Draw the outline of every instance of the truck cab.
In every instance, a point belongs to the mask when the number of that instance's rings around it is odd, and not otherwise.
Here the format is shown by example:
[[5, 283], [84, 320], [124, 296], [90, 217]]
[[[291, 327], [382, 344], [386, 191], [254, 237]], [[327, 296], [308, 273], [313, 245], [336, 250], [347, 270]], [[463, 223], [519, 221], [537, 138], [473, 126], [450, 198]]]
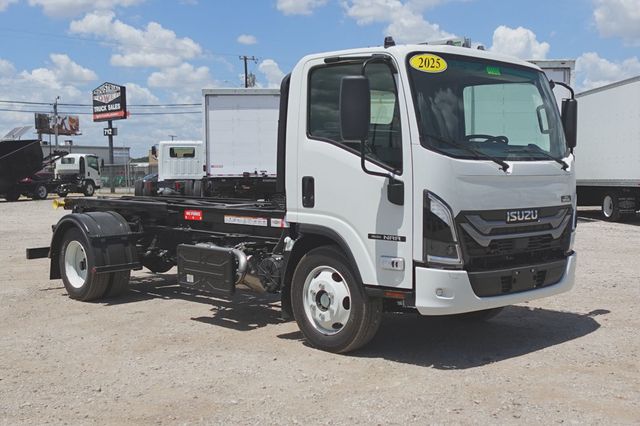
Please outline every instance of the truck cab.
[[[297, 64], [284, 88], [288, 89], [285, 166], [278, 173], [286, 175], [286, 222], [295, 223], [303, 238], [327, 239], [341, 248], [364, 286], [389, 291], [411, 292], [412, 304], [423, 315], [455, 314], [486, 310], [564, 292], [572, 288], [576, 259], [572, 244], [576, 220], [574, 159], [549, 82], [539, 67], [513, 58], [474, 49], [442, 45], [413, 45], [353, 50], [307, 56]], [[324, 332], [318, 309], [305, 311], [309, 329]], [[311, 299], [315, 281], [311, 276], [307, 297]]]
[[60, 185], [57, 190], [59, 196], [65, 196], [71, 192], [81, 192], [88, 196], [92, 196], [96, 190], [102, 186], [101, 171], [98, 156], [91, 154], [72, 153], [65, 156], [59, 159], [55, 162], [55, 174], [56, 180], [60, 181]]

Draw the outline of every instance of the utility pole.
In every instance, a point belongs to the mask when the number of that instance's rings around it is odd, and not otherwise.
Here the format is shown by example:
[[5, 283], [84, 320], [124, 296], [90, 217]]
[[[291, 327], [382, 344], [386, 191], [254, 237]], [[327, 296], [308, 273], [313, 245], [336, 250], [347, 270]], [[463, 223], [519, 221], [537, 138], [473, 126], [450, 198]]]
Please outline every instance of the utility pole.
[[176, 140], [174, 139], [178, 136], [174, 135], [168, 135], [171, 139], [171, 141]]
[[54, 118], [55, 122], [54, 123], [55, 141], [55, 145], [57, 149], [58, 147], [58, 101], [60, 98], [60, 96], [57, 96], [54, 103], [53, 108], [54, 106]]
[[258, 58], [251, 56], [250, 56], [243, 55], [238, 58], [244, 62], [244, 87], [247, 88], [249, 87], [248, 70], [247, 62], [250, 60], [255, 62], [256, 64], [258, 60]]

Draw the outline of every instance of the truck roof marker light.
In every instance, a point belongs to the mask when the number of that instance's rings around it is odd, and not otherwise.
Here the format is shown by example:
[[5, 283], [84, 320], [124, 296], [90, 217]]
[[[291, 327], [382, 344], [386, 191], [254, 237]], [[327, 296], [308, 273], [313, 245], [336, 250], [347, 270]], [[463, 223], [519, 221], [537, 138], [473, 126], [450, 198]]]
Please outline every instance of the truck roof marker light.
[[384, 40], [384, 49], [395, 46], [396, 44], [392, 36], [386, 36]]

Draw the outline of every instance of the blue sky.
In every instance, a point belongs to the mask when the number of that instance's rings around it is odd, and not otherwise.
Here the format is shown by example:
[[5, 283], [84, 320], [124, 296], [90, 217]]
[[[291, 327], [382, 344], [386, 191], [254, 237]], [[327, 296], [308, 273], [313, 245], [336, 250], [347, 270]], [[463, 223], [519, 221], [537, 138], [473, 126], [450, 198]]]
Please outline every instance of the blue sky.
[[[640, 0], [565, 0], [561, 1], [453, 0], [237, 0], [233, 1], [173, 0], [0, 0], [0, 100], [51, 103], [58, 95], [62, 104], [89, 104], [91, 89], [106, 81], [127, 85], [129, 104], [199, 103], [203, 87], [241, 87], [243, 70], [239, 55], [256, 56], [258, 61], [249, 63], [260, 87], [276, 86], [284, 74], [289, 72], [299, 58], [308, 53], [381, 44], [384, 36], [390, 34], [399, 42], [419, 42], [451, 36], [466, 36], [492, 50], [528, 59], [577, 59], [575, 86], [583, 90], [640, 74]], [[140, 155], [152, 144], [173, 134], [182, 139], [201, 139], [201, 120], [198, 107], [173, 108], [188, 114], [175, 115], [144, 115], [140, 112], [168, 112], [166, 107], [131, 107], [132, 118], [116, 122], [121, 131], [115, 143], [133, 146], [133, 154]], [[52, 107], [0, 102], [0, 134], [16, 126], [33, 124], [33, 110], [49, 111]], [[89, 115], [81, 115], [82, 136], [74, 137], [75, 144], [106, 144], [101, 124], [91, 123]], [[89, 112], [88, 108], [77, 106], [60, 106], [62, 112]]]

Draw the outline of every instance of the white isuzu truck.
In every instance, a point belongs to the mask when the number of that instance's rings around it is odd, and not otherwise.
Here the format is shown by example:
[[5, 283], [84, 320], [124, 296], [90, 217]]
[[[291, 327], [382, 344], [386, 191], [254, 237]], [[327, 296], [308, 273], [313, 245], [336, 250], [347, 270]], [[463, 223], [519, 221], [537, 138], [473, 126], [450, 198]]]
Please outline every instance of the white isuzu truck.
[[177, 196], [65, 199], [65, 208], [73, 211], [56, 224], [50, 247], [29, 249], [28, 258], [51, 257], [50, 279], [62, 279], [70, 297], [87, 301], [116, 296], [127, 288], [131, 269], [167, 270], [177, 264], [178, 283], [186, 289], [230, 297], [238, 284], [281, 295], [283, 315], [293, 316], [309, 343], [324, 350], [343, 353], [364, 346], [376, 333], [384, 311], [411, 311], [426, 315], [471, 314], [477, 318], [492, 316], [500, 307], [567, 292], [574, 284], [576, 257], [573, 248], [576, 219], [574, 160], [576, 102], [572, 99], [564, 100], [561, 118], [549, 81], [537, 66], [517, 59], [471, 48], [423, 44], [399, 46], [386, 39], [385, 46], [316, 54], [303, 57], [281, 84], [276, 140], [276, 180], [272, 194], [255, 199]]

